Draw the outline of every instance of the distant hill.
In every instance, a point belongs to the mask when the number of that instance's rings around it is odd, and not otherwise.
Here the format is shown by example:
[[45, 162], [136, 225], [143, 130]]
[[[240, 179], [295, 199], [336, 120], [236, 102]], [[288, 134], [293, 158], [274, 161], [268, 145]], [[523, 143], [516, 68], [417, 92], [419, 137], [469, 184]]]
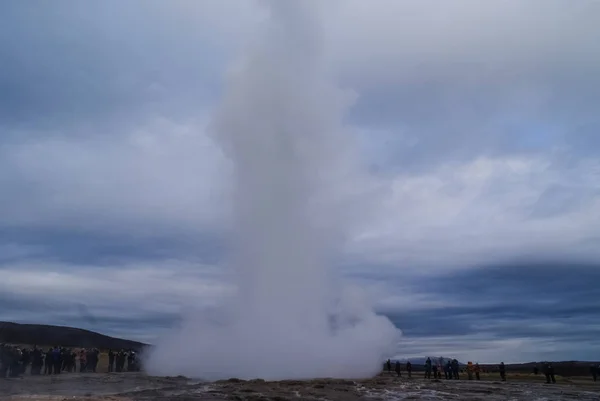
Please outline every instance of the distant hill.
[[68, 347], [74, 347], [108, 349], [133, 349], [139, 351], [148, 346], [147, 344], [129, 340], [112, 337], [98, 333], [82, 329], [63, 326], [44, 325], [34, 324], [21, 324], [9, 322], [0, 322], [0, 343], [25, 344], [32, 345], [49, 346], [58, 345]]
[[[600, 365], [600, 361], [553, 361], [552, 364], [557, 375], [566, 376], [588, 376], [590, 373], [590, 368], [592, 365], [596, 366]], [[520, 372], [531, 373], [537, 367], [539, 372], [542, 372], [545, 362], [527, 362], [529, 363], [511, 364], [506, 364], [506, 370], [508, 373], [515, 372]], [[498, 364], [481, 364], [482, 368], [492, 372], [498, 372]]]

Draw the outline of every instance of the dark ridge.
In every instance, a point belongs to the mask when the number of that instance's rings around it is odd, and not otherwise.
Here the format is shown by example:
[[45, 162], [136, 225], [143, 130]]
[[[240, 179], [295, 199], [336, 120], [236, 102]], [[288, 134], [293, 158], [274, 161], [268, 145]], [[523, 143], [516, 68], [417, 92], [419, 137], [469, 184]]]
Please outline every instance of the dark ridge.
[[[555, 374], [563, 376], [586, 376], [590, 375], [590, 370], [591, 366], [600, 366], [600, 361], [542, 361], [538, 362], [533, 362], [514, 364], [506, 364], [505, 367], [507, 373], [532, 373], [537, 366], [539, 374], [543, 376], [543, 370], [546, 363], [550, 362], [554, 368]], [[499, 372], [499, 365], [482, 364], [481, 367], [491, 372]]]
[[9, 322], [0, 322], [0, 343], [21, 344], [47, 346], [52, 346], [56, 345], [68, 347], [95, 348], [102, 349], [133, 349], [139, 352], [148, 345], [143, 343], [109, 336], [87, 330], [63, 326], [44, 325], [36, 324], [21, 324]]

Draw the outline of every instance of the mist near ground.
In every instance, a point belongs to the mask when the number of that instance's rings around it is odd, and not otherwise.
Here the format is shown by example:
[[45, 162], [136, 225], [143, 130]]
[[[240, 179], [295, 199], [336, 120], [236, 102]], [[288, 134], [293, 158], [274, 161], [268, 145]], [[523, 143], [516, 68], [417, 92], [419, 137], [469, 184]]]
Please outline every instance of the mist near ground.
[[343, 216], [335, 213], [339, 200], [330, 190], [338, 181], [354, 176], [353, 145], [342, 124], [344, 113], [354, 96], [337, 88], [328, 80], [324, 65], [318, 2], [263, 2], [268, 16], [254, 40], [249, 40], [247, 52], [230, 72], [224, 97], [211, 125], [214, 138], [232, 164], [235, 178], [233, 188], [234, 225], [233, 252], [230, 261], [230, 277], [238, 288], [235, 296], [215, 311], [190, 313], [178, 328], [159, 342], [147, 365], [150, 373], [216, 379], [233, 377], [275, 379], [330, 377], [369, 377], [379, 372], [384, 358], [394, 352], [401, 333], [386, 317], [376, 315], [359, 289], [346, 286], [330, 268], [335, 248], [339, 246]]

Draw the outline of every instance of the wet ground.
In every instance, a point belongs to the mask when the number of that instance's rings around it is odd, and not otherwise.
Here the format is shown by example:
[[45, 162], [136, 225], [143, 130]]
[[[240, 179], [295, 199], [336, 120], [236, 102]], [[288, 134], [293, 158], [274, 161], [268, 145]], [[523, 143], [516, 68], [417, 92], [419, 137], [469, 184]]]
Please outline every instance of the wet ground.
[[329, 400], [333, 401], [372, 400], [524, 400], [532, 401], [554, 400], [600, 400], [600, 383], [596, 385], [590, 381], [582, 383], [564, 383], [553, 385], [523, 381], [498, 382], [494, 381], [426, 381], [422, 379], [399, 379], [391, 377], [381, 377], [365, 380], [348, 380], [322, 379], [303, 381], [266, 382], [261, 380], [243, 381], [234, 379], [211, 383], [205, 383], [184, 378], [152, 377], [134, 373], [114, 373], [110, 374], [65, 374], [58, 376], [27, 377], [15, 379], [0, 379], [0, 401], [11, 400], [78, 400], [97, 401], [202, 400], [231, 400], [248, 401], [271, 400]]

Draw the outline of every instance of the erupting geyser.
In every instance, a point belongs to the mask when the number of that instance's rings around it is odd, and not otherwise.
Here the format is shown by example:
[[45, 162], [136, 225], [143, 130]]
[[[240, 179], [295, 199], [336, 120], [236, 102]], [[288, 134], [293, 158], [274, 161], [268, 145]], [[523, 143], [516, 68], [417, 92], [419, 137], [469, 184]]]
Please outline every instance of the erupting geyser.
[[233, 377], [275, 379], [329, 377], [366, 377], [379, 372], [384, 357], [394, 352], [400, 333], [387, 318], [376, 315], [367, 303], [345, 290], [329, 269], [327, 259], [335, 246], [335, 233], [331, 210], [326, 210], [327, 189], [336, 171], [340, 171], [345, 147], [348, 142], [342, 128], [342, 115], [349, 103], [347, 95], [329, 82], [323, 69], [318, 7], [316, 2], [275, 0], [268, 3], [270, 13], [263, 34], [228, 82], [223, 102], [215, 118], [213, 126], [215, 137], [233, 163], [235, 171], [234, 203], [235, 253], [232, 264], [238, 290], [234, 300], [224, 307], [218, 321], [200, 316], [188, 316], [183, 325], [157, 345], [148, 362], [150, 373], [216, 379]]

